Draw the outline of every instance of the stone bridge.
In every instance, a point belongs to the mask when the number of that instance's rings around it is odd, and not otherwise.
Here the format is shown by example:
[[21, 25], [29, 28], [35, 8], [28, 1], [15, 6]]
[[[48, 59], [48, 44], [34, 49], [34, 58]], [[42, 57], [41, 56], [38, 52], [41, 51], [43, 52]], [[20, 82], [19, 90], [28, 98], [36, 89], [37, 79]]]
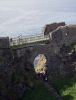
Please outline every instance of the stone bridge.
[[16, 50], [17, 52], [18, 57], [19, 57], [25, 53], [27, 49], [28, 50], [31, 51], [30, 61], [33, 65], [34, 61], [35, 57], [36, 57], [40, 54], [44, 54], [47, 60], [47, 64], [49, 64], [50, 54], [54, 55], [53, 54], [53, 48], [50, 48], [50, 44], [46, 44], [44, 45], [38, 45], [29, 47]]

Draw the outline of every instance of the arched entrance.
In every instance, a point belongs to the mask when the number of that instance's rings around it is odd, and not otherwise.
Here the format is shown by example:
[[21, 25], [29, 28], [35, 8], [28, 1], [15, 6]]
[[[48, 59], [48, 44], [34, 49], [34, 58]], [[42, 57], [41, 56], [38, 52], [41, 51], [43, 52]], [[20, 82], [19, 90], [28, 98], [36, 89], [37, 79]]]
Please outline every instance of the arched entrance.
[[45, 55], [43, 54], [38, 54], [35, 58], [33, 63], [34, 65], [35, 72], [38, 74], [39, 73], [45, 74], [46, 72], [47, 67], [46, 66], [47, 59]]

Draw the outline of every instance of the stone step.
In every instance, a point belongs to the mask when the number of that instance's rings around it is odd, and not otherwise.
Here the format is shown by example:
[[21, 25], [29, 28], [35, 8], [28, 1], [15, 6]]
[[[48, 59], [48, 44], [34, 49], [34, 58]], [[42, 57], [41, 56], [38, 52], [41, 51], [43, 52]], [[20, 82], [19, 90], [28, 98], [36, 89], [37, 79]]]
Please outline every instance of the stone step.
[[56, 100], [64, 100], [62, 98], [54, 89], [48, 82], [45, 82], [43, 83], [44, 85], [51, 94], [56, 98], [58, 99]]
[[51, 85], [49, 82], [43, 82], [45, 81], [40, 80], [44, 85], [47, 89], [56, 99], [57, 100], [64, 100], [62, 98], [55, 90]]

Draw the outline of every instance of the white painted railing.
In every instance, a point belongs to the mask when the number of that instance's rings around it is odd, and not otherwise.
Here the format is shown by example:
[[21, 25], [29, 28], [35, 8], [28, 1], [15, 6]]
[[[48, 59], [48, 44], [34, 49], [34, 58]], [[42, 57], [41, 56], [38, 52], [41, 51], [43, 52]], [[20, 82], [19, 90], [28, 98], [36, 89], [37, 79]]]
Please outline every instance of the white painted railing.
[[36, 35], [28, 36], [24, 36], [20, 38], [14, 38], [10, 39], [10, 46], [18, 45], [23, 44], [33, 43], [43, 41], [49, 40], [49, 35], [45, 35], [41, 34], [40, 35]]

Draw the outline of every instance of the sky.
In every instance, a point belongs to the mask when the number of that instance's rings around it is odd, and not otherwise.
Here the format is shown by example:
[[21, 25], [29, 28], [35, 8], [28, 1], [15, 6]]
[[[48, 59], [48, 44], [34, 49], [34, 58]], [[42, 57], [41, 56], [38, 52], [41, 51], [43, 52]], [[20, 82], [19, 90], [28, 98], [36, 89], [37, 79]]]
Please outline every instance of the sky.
[[[30, 34], [34, 29], [35, 27], [35, 31], [41, 32], [36, 29], [41, 27], [41, 25], [42, 25], [47, 22], [48, 22], [48, 21], [54, 19], [52, 18], [50, 19], [48, 18], [48, 17], [52, 15], [47, 16], [48, 19], [49, 19], [49, 20], [48, 20], [45, 21], [44, 19], [44, 23], [42, 20], [42, 17], [46, 19], [46, 17], [44, 17], [43, 15], [46, 15], [43, 13], [46, 13], [48, 15], [49, 12], [53, 10], [54, 10], [53, 13], [55, 12], [55, 15], [57, 10], [58, 10], [58, 11], [62, 9], [62, 12], [65, 12], [65, 10], [70, 12], [71, 10], [72, 9], [68, 10], [70, 7], [69, 3], [71, 4], [73, 11], [75, 11], [74, 8], [76, 5], [76, 0], [0, 0], [0, 36], [8, 36], [12, 37], [10, 36], [14, 37], [20, 34], [21, 32], [23, 35], [27, 35], [24, 33], [27, 32], [27, 34], [30, 29]], [[75, 12], [71, 14], [73, 15], [71, 16], [75, 16]], [[59, 14], [59, 13], [55, 16], [58, 17], [57, 15]], [[66, 16], [70, 16], [68, 15], [70, 14], [66, 15]], [[39, 22], [40, 20], [41, 24]], [[33, 24], [37, 23], [36, 24], [36, 25]], [[68, 9], [67, 7], [68, 5]]]

